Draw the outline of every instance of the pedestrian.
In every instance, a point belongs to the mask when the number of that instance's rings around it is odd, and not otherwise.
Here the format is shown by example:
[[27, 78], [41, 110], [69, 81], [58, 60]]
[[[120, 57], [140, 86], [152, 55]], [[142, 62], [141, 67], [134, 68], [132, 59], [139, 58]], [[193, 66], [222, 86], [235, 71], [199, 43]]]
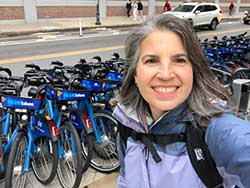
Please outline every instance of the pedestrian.
[[136, 21], [137, 20], [138, 12], [137, 8], [138, 6], [137, 1], [136, 0], [132, 0], [132, 6], [133, 20]]
[[131, 13], [132, 5], [132, 4], [131, 0], [128, 0], [126, 4], [127, 16], [129, 18]]
[[233, 15], [234, 5], [233, 1], [231, 1], [229, 5], [229, 16], [232, 16]]
[[[120, 164], [120, 174], [118, 178], [118, 188], [203, 188], [206, 178], [213, 183], [211, 177], [215, 175], [220, 183], [209, 187], [232, 188], [236, 187], [243, 188], [250, 188], [250, 122], [234, 116], [230, 97], [222, 86], [216, 80], [208, 66], [207, 61], [202, 52], [195, 33], [185, 21], [174, 16], [161, 14], [146, 21], [127, 37], [125, 51], [129, 66], [126, 72], [123, 84], [119, 94], [119, 101], [112, 115], [120, 122], [117, 142]], [[207, 147], [211, 157], [210, 164], [215, 165], [219, 168], [220, 172], [214, 167], [215, 174], [205, 167], [202, 168], [205, 179], [201, 179], [200, 171], [196, 171], [191, 161], [195, 160], [201, 163], [209, 158], [204, 151]], [[198, 147], [188, 151], [192, 138], [186, 134], [190, 129], [197, 131], [202, 138], [196, 142], [204, 144], [202, 148]], [[120, 130], [127, 130], [127, 141]], [[170, 138], [175, 141], [168, 145]], [[193, 158], [188, 152], [194, 153]]]
[[172, 7], [169, 1], [167, 0], [166, 1], [163, 9], [164, 13], [166, 11], [171, 11], [172, 9]]
[[137, 4], [138, 16], [138, 18], [139, 16], [142, 21], [143, 19], [143, 5], [141, 1], [142, 0], [138, 0]]

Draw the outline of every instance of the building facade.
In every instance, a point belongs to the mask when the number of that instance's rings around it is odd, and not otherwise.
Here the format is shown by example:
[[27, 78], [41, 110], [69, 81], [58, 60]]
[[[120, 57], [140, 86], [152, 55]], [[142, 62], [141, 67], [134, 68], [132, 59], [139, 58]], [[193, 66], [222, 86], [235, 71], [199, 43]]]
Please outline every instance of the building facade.
[[[99, 1], [100, 18], [113, 17], [121, 17], [126, 16], [126, 11], [125, 7], [126, 1], [124, 0], [0, 0], [0, 23], [3, 22], [9, 23], [13, 22], [28, 23], [37, 23], [41, 20], [50, 19], [61, 19], [84, 18], [96, 17], [96, 10], [97, 4]], [[158, 14], [162, 12], [165, 1], [163, 0], [143, 0], [142, 2], [144, 6], [143, 13], [145, 15], [151, 15]], [[233, 0], [236, 6], [235, 11], [236, 13], [240, 12], [244, 12], [246, 10], [250, 10], [250, 0]], [[231, 0], [207, 0], [207, 2], [214, 2], [219, 4], [221, 8], [223, 13], [228, 13], [228, 6]], [[171, 0], [172, 7], [174, 7], [184, 1], [182, 0]], [[193, 0], [186, 0], [191, 1]]]

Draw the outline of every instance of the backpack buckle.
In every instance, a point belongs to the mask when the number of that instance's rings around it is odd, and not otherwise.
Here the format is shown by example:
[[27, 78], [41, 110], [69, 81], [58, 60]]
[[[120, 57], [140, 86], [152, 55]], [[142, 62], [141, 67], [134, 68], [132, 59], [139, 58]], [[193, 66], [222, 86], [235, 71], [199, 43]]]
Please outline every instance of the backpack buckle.
[[216, 185], [214, 188], [224, 188], [223, 183], [219, 183], [221, 184]]
[[130, 136], [135, 140], [141, 140], [141, 136], [142, 138], [141, 134], [134, 131], [132, 131]]

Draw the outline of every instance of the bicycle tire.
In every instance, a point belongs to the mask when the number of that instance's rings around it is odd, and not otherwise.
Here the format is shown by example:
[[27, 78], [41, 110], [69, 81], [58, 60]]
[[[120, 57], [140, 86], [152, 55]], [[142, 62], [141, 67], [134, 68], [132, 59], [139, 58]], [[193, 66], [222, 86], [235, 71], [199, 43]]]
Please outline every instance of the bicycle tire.
[[[15, 140], [10, 151], [8, 160], [7, 164], [5, 182], [5, 188], [24, 188], [25, 186], [26, 179], [27, 173], [23, 173], [23, 169], [25, 160], [25, 153], [27, 146], [27, 137], [25, 132], [21, 131], [17, 134], [17, 135]], [[14, 183], [14, 179], [18, 179], [17, 183]], [[19, 163], [21, 164], [16, 164]]]
[[34, 141], [36, 146], [38, 147], [37, 152], [32, 154], [32, 158], [31, 165], [36, 178], [40, 182], [45, 185], [46, 185], [53, 181], [57, 171], [58, 161], [58, 146], [57, 142], [52, 142], [51, 138], [47, 137], [43, 136], [45, 137], [40, 137]]
[[[3, 142], [2, 138], [4, 126], [4, 120], [1, 124], [0, 122], [0, 153], [1, 151], [0, 160], [1, 160], [0, 167], [0, 180], [4, 179], [5, 175], [5, 164], [6, 164], [4, 160], [5, 158], [6, 160], [6, 156], [4, 156], [3, 151]], [[5, 114], [5, 110], [2, 108], [0, 108], [0, 118], [4, 118], [3, 117]]]
[[[60, 183], [63, 188], [78, 188], [81, 182], [82, 174], [82, 163], [81, 146], [80, 139], [77, 132], [75, 128], [72, 124], [67, 121], [63, 123], [59, 129], [60, 136], [59, 137], [59, 152], [62, 148], [63, 150], [63, 154], [62, 158], [59, 158], [57, 171], [57, 175]], [[72, 148], [73, 150], [75, 152], [72, 152]]]
[[[92, 158], [93, 148], [93, 143], [90, 138], [91, 137], [83, 132], [85, 131], [81, 131], [80, 130], [79, 135], [81, 139], [81, 153], [83, 157], [82, 168], [82, 173], [86, 172], [90, 165], [90, 162]], [[87, 151], [84, 152], [84, 148], [86, 150], [87, 148]]]
[[[102, 140], [101, 144], [97, 143], [96, 139], [95, 139], [94, 135], [90, 135], [90, 139], [93, 143], [93, 154], [92, 158], [90, 162], [90, 165], [96, 170], [103, 173], [110, 173], [118, 170], [120, 166], [116, 144], [117, 126], [117, 121], [109, 112], [105, 111], [102, 111], [94, 113], [94, 118], [97, 125], [98, 130]], [[103, 133], [100, 122], [102, 122], [104, 126], [105, 132], [106, 130], [106, 135]], [[84, 150], [84, 151], [86, 155], [86, 151]], [[110, 123], [112, 124], [107, 124]]]

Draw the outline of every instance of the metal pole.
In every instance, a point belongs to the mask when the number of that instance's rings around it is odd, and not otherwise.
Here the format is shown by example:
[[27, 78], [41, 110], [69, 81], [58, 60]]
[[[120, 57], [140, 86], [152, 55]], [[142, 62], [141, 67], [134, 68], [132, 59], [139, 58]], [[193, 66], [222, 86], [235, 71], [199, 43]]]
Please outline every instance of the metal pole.
[[82, 22], [80, 17], [79, 20], [79, 33], [80, 31], [79, 35], [81, 38], [83, 34], [82, 31]]
[[95, 24], [97, 25], [101, 25], [100, 18], [100, 13], [99, 4], [99, 0], [97, 0], [96, 13], [96, 20]]
[[236, 5], [235, 15], [236, 13], [237, 15], [240, 11], [241, 0], [237, 0]]

